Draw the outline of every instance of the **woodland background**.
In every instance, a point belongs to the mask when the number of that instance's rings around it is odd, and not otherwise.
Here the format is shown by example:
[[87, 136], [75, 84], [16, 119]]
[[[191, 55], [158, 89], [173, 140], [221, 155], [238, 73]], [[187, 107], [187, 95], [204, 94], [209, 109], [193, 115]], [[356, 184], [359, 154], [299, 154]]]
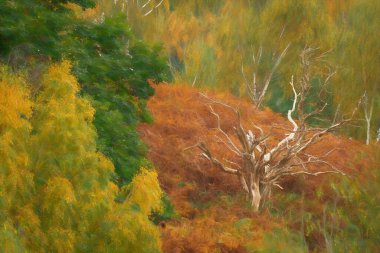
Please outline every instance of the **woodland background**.
[[[380, 42], [380, 2], [375, 0], [192, 0], [186, 1], [162, 0], [114, 0], [4, 0], [0, 5], [0, 252], [308, 252], [377, 252], [380, 244], [379, 170], [380, 153], [376, 138], [380, 123]], [[324, 74], [334, 71], [325, 99], [330, 102], [322, 116], [324, 120], [333, 120], [353, 110], [362, 97], [356, 121], [317, 146], [316, 152], [334, 144], [345, 150], [330, 159], [349, 173], [347, 177], [328, 177], [309, 180], [303, 177], [286, 181], [284, 192], [276, 192], [266, 211], [254, 215], [228, 178], [219, 175], [205, 163], [181, 151], [212, 128], [207, 122], [208, 115], [197, 95], [200, 90], [238, 106], [265, 127], [274, 121], [286, 124], [282, 116], [292, 104], [289, 79], [301, 74], [299, 55], [305, 47], [315, 48], [323, 55], [313, 73], [312, 83], [318, 88]], [[254, 111], [245, 82], [264, 82], [285, 47], [287, 52], [270, 80], [262, 111]], [[372, 111], [370, 125], [370, 145], [364, 145], [367, 134], [365, 112]], [[311, 107], [318, 102], [319, 96], [316, 92], [309, 96]], [[325, 121], [310, 121], [312, 125], [323, 126]], [[199, 115], [206, 121], [200, 125]]]

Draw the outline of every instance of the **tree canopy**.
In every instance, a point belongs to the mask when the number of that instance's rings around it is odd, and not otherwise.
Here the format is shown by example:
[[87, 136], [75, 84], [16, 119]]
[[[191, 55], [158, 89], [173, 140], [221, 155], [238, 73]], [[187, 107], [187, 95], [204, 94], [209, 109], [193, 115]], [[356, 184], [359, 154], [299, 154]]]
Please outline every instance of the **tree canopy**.
[[89, 98], [96, 110], [94, 123], [99, 137], [98, 146], [114, 163], [117, 174], [116, 180], [122, 185], [129, 182], [138, 169], [144, 162], [145, 150], [136, 132], [136, 124], [141, 121], [150, 121], [151, 117], [145, 108], [145, 100], [155, 93], [147, 81], [158, 82], [170, 79], [169, 69], [158, 45], [148, 46], [133, 35], [125, 19], [125, 15], [121, 12], [111, 16], [107, 16], [101, 21], [87, 20], [79, 17], [74, 6], [67, 3], [77, 4], [83, 8], [93, 7], [95, 3], [89, 0], [65, 1], [20, 0], [22, 1], [1, 1], [0, 6], [0, 57], [15, 69], [26, 68], [29, 72], [28, 79], [34, 84], [32, 93], [37, 94], [41, 88], [38, 83], [42, 71], [52, 61], [59, 61], [63, 59], [71, 60], [73, 64], [73, 72], [82, 87], [81, 93]]

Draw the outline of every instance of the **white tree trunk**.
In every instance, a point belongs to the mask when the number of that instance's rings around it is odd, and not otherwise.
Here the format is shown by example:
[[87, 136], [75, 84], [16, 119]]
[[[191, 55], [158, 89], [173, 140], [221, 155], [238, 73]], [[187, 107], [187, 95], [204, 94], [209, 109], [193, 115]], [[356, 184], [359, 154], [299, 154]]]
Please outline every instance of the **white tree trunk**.
[[367, 145], [369, 145], [370, 141], [370, 130], [371, 120], [373, 112], [374, 103], [372, 99], [372, 101], [371, 106], [368, 113], [368, 105], [369, 101], [368, 100], [368, 96], [366, 92], [364, 95], [365, 102], [364, 103], [365, 109], [364, 107], [365, 118], [367, 126], [366, 144]]
[[366, 145], [369, 145], [370, 141], [370, 126], [371, 120], [370, 117], [367, 121], [366, 119], [367, 125], [367, 132], [366, 141]]

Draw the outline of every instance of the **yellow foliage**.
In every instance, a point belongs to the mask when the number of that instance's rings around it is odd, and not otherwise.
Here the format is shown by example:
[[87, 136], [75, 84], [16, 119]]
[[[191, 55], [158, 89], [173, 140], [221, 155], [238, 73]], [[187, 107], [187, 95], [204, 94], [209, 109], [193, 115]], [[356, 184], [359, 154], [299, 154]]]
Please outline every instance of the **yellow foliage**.
[[89, 101], [79, 96], [79, 84], [71, 72], [71, 64], [66, 61], [51, 66], [43, 76], [41, 83], [42, 89], [34, 103], [28, 99], [29, 94], [27, 86], [23, 78], [10, 72], [4, 67], [0, 68], [0, 209], [0, 252], [62, 252], [160, 252], [161, 245], [159, 232], [154, 224], [148, 219], [152, 210], [160, 210], [162, 193], [154, 170], [143, 169], [133, 180], [129, 188], [129, 197], [122, 203], [114, 202], [119, 193], [119, 188], [110, 181], [114, 168], [112, 162], [96, 149], [96, 133], [92, 122], [95, 112]]
[[160, 234], [155, 225], [150, 222], [148, 218], [152, 211], [153, 210], [161, 210], [161, 203], [162, 191], [160, 188], [157, 178], [157, 171], [142, 168], [140, 173], [136, 175], [130, 185], [122, 190], [129, 192], [125, 202], [115, 206], [113, 206], [114, 210], [107, 215], [107, 220], [114, 224], [114, 227], [110, 233], [111, 238], [115, 238], [110, 247], [113, 251], [111, 252], [125, 252], [121, 249], [127, 249], [131, 252], [159, 252], [161, 248]]
[[0, 218], [0, 223], [6, 218], [12, 218], [22, 203], [30, 197], [30, 192], [33, 185], [33, 176], [27, 168], [29, 161], [26, 151], [28, 138], [30, 129], [30, 125], [28, 119], [31, 115], [32, 104], [28, 98], [29, 94], [25, 82], [21, 76], [11, 74], [9, 70], [4, 66], [0, 66], [0, 183], [1, 187], [0, 194], [0, 208], [4, 217]]
[[128, 199], [128, 203], [131, 205], [138, 205], [142, 213], [148, 216], [152, 210], [161, 211], [161, 202], [162, 192], [159, 185], [157, 177], [157, 172], [153, 170], [148, 170], [143, 168], [138, 176], [134, 178], [131, 184], [131, 188]]
[[8, 222], [4, 222], [0, 228], [0, 253], [6, 253], [11, 252], [18, 253], [25, 252], [25, 250], [20, 243], [19, 239], [17, 235], [17, 231], [11, 223], [12, 222], [6, 221]]
[[7, 126], [13, 128], [18, 128], [22, 126], [28, 125], [26, 118], [30, 117], [31, 113], [31, 103], [28, 99], [28, 93], [25, 82], [22, 77], [10, 74], [5, 66], [0, 66], [0, 129], [4, 130], [3, 129]]

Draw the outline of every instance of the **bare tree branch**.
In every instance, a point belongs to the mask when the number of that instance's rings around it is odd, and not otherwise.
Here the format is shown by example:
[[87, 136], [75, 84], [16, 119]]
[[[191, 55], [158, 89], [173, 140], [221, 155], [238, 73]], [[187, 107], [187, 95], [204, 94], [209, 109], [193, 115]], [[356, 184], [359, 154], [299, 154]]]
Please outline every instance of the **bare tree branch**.
[[285, 48], [277, 59], [270, 73], [266, 79], [264, 83], [264, 86], [257, 101], [257, 107], [260, 108], [267, 90], [269, 86], [269, 84], [272, 79], [272, 77], [277, 68], [286, 54], [290, 46], [290, 42]]
[[[163, 0], [160, 1], [160, 2], [148, 11], [143, 14], [144, 17], [149, 15], [153, 10], [159, 8], [159, 7], [163, 2]], [[152, 0], [148, 0], [141, 8], [142, 9], [146, 7], [151, 1]]]
[[[241, 73], [246, 87], [248, 92], [248, 95], [253, 102], [257, 108], [260, 108], [264, 99], [266, 93], [273, 76], [278, 67], [285, 56], [290, 46], [290, 42], [276, 59], [274, 64], [270, 71], [266, 75], [262, 83], [258, 87], [257, 78], [257, 70], [252, 71], [252, 81], [249, 81], [245, 73], [243, 57], [241, 63]], [[260, 45], [255, 57], [255, 53], [252, 54], [252, 61], [255, 68], [259, 66], [261, 61], [263, 50]]]
[[[339, 121], [336, 116], [334, 120], [328, 127], [311, 127], [307, 125], [306, 120], [320, 114], [326, 106], [326, 102], [322, 104], [312, 112], [304, 113], [307, 96], [311, 86], [310, 66], [316, 61], [310, 58], [310, 54], [314, 53], [316, 49], [306, 47], [301, 56], [302, 74], [296, 82], [293, 76], [289, 83], [293, 91], [293, 103], [287, 114], [287, 118], [293, 128], [272, 126], [286, 130], [285, 137], [268, 149], [266, 142], [272, 135], [266, 135], [262, 128], [252, 122], [252, 126], [260, 135], [255, 134], [252, 130], [244, 128], [239, 110], [221, 101], [210, 98], [203, 94], [200, 95], [205, 97], [209, 104], [210, 113], [217, 118], [217, 132], [216, 139], [235, 155], [239, 162], [233, 162], [226, 159], [222, 162], [213, 156], [212, 152], [205, 143], [201, 143], [196, 146], [202, 151], [202, 156], [210, 160], [213, 165], [221, 171], [238, 177], [244, 191], [248, 194], [251, 203], [255, 211], [259, 211], [269, 196], [273, 187], [283, 189], [280, 184], [281, 179], [285, 176], [305, 175], [316, 176], [328, 173], [346, 175], [333, 164], [324, 160], [337, 149], [328, 150], [323, 154], [318, 156], [306, 153], [309, 147], [319, 141], [323, 136], [352, 121], [357, 108], [355, 108], [349, 117], [342, 117]], [[236, 115], [233, 129], [235, 138], [221, 128], [221, 117], [212, 105], [218, 104], [231, 110]], [[323, 82], [321, 88], [324, 89], [334, 73], [329, 69], [329, 73]], [[253, 61], [259, 61], [261, 52], [257, 59], [253, 55]], [[297, 119], [292, 118], [297, 111]], [[324, 55], [317, 57], [322, 60]], [[322, 91], [318, 94], [322, 97]], [[244, 66], [241, 71], [244, 72]]]

